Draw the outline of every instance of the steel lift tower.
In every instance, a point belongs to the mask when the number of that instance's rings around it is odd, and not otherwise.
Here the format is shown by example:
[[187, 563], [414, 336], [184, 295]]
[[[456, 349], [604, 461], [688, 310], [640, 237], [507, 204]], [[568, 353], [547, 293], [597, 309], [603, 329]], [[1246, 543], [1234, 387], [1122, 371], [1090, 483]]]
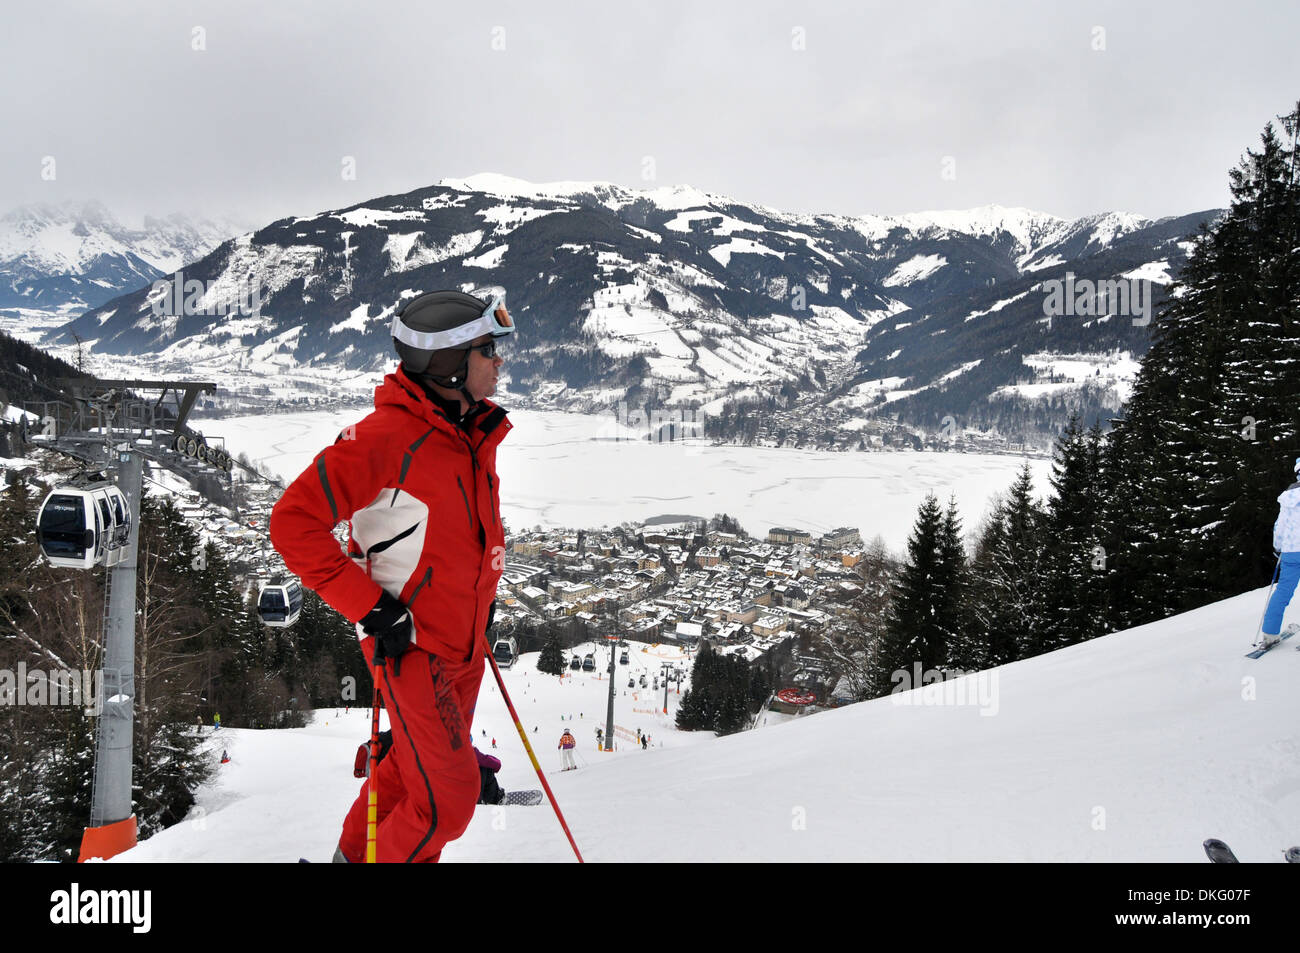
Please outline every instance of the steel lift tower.
[[[25, 410], [38, 416], [37, 432], [26, 435], [29, 443], [72, 456], [91, 469], [102, 469], [117, 485], [127, 501], [131, 531], [118, 559], [106, 571], [103, 641], [104, 701], [97, 732], [90, 823], [84, 834], [79, 860], [111, 857], [136, 844], [136, 821], [132, 806], [133, 731], [135, 691], [134, 665], [138, 532], [145, 457], [189, 481], [220, 506], [229, 502], [212, 496], [215, 491], [228, 490], [233, 461], [220, 447], [209, 448], [205, 439], [186, 426], [189, 413], [201, 393], [216, 391], [213, 383], [168, 381], [68, 379], [57, 381], [60, 399], [25, 403]], [[228, 477], [224, 487], [217, 481], [200, 479], [215, 472]], [[140, 393], [156, 391], [156, 397], [140, 397]]]

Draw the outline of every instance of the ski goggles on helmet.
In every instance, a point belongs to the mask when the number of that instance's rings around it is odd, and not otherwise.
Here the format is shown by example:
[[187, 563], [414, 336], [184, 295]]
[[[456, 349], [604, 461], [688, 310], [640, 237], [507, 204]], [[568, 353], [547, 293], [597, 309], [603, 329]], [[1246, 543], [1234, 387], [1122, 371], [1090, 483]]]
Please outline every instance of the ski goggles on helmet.
[[482, 336], [502, 337], [513, 333], [515, 328], [504, 302], [504, 289], [494, 289], [489, 302], [478, 317], [456, 327], [438, 331], [420, 331], [409, 327], [402, 320], [401, 311], [394, 316], [391, 333], [396, 340], [415, 348], [429, 351], [453, 348], [468, 349], [468, 343]]

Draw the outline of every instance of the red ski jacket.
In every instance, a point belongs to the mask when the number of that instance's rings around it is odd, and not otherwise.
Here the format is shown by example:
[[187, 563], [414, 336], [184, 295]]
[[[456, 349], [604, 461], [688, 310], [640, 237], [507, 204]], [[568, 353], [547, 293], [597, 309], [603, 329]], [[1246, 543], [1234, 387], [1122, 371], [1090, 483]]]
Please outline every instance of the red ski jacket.
[[[355, 624], [377, 603], [381, 587], [410, 608], [419, 647], [451, 660], [467, 661], [482, 649], [475, 643], [484, 631], [504, 566], [504, 535], [499, 512], [499, 483], [495, 468], [496, 448], [511, 427], [504, 410], [485, 399], [466, 432], [449, 419], [399, 367], [375, 391], [375, 412], [342, 432], [288, 488], [271, 513], [270, 538], [289, 570]], [[350, 520], [349, 552], [345, 556], [331, 533], [337, 522]]]

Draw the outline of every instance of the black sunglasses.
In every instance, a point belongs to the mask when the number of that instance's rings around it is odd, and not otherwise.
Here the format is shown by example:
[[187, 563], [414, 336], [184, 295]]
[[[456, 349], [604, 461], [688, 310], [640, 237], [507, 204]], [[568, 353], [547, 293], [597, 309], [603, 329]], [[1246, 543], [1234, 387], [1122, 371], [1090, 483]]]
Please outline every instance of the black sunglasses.
[[485, 344], [476, 346], [472, 346], [468, 349], [476, 352], [485, 358], [492, 359], [496, 357], [498, 353], [495, 341], [491, 341]]

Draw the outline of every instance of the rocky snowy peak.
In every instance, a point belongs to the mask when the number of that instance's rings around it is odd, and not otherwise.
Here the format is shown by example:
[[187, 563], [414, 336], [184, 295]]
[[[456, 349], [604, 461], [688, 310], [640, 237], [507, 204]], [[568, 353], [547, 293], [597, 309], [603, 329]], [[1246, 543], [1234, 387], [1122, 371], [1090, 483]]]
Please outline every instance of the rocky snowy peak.
[[565, 200], [581, 204], [600, 204], [614, 211], [643, 200], [661, 209], [705, 208], [715, 204], [733, 204], [729, 198], [700, 191], [689, 186], [671, 186], [655, 189], [637, 190], [607, 182], [566, 181], [546, 183], [536, 183], [495, 173], [481, 173], [463, 179], [447, 178], [440, 180], [439, 186], [459, 191], [477, 193], [519, 200]]
[[1023, 272], [1035, 271], [1069, 260], [1098, 253], [1112, 246], [1124, 237], [1155, 225], [1151, 220], [1131, 213], [1111, 212], [1084, 217], [1070, 222], [1062, 222], [1026, 249], [1017, 262]]
[[[1119, 212], [1071, 222], [1030, 210], [995, 207], [894, 217], [788, 213], [683, 186], [638, 190], [603, 182], [534, 183], [485, 173], [314, 215], [286, 218], [226, 242], [173, 277], [198, 291], [161, 296], [147, 285], [106, 303], [59, 330], [62, 341], [77, 335], [101, 352], [152, 356], [173, 366], [235, 367], [253, 373], [373, 374], [391, 362], [389, 325], [398, 302], [434, 288], [504, 285], [520, 327], [505, 371], [512, 393], [576, 410], [647, 400], [718, 410], [727, 400], [812, 399], [869, 376], [906, 378], [913, 390], [980, 360], [973, 396], [1014, 383], [1020, 362], [985, 360], [1037, 328], [1042, 306], [1028, 292], [1058, 264], [1094, 276], [1176, 272], [1186, 255], [1177, 241], [1196, 231], [1191, 218], [1152, 225]], [[1144, 353], [1147, 332], [1110, 324], [1104, 345]]]
[[831, 403], [849, 408], [877, 406], [911, 419], [954, 420], [977, 427], [1021, 426], [1025, 408], [1045, 408], [1047, 416], [1059, 423], [1073, 410], [1088, 419], [1113, 415], [1126, 399], [1160, 309], [1195, 244], [1188, 239], [1219, 213], [1212, 210], [1151, 222], [1133, 214], [1107, 213], [1064, 223], [1041, 235], [1038, 246], [1019, 256], [1017, 274], [930, 300], [878, 322], [858, 355], [859, 369]]
[[201, 258], [238, 229], [232, 223], [192, 219], [176, 214], [163, 218], [145, 218], [142, 227], [124, 225], [100, 202], [35, 204], [14, 209], [0, 219], [0, 307], [20, 307], [53, 310], [91, 307], [173, 272], [187, 262]]
[[1009, 237], [1013, 247], [1021, 254], [1030, 253], [1071, 223], [1056, 216], [1028, 209], [989, 205], [967, 210], [931, 211], [905, 214], [896, 219], [902, 226], [921, 233], [931, 229], [964, 234], [996, 242]]

